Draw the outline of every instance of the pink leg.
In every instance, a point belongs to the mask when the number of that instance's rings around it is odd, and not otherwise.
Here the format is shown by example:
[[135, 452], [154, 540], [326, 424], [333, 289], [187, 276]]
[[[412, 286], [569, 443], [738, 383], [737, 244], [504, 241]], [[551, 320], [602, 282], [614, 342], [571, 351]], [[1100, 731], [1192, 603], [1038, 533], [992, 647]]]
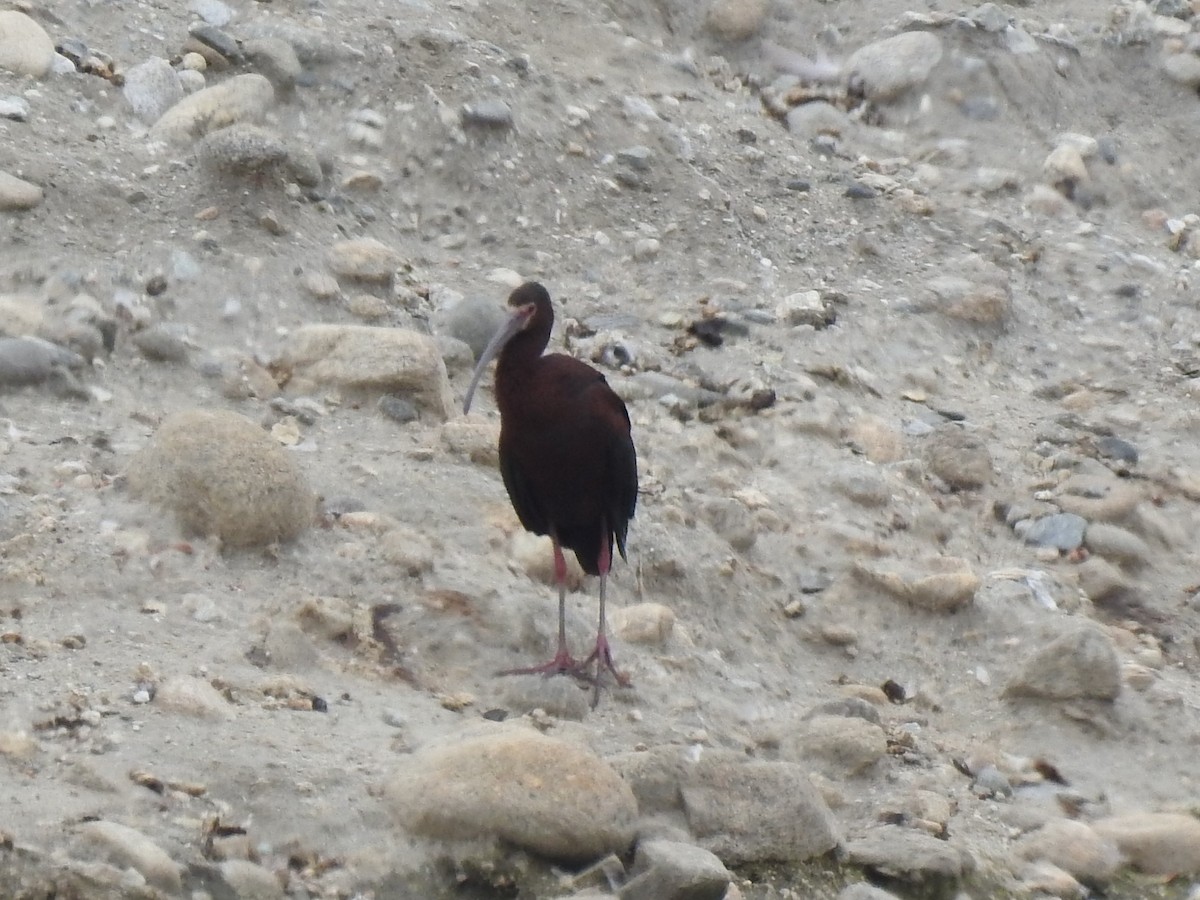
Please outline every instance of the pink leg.
[[611, 552], [607, 534], [603, 534], [598, 563], [600, 581], [599, 602], [599, 621], [596, 642], [593, 651], [579, 667], [585, 670], [594, 659], [596, 663], [596, 672], [594, 681], [593, 708], [598, 704], [602, 671], [607, 670], [611, 672], [620, 686], [627, 687], [630, 683], [628, 676], [618, 671], [614, 664], [606, 634], [606, 579], [611, 566]]
[[567, 673], [576, 674], [579, 670], [579, 665], [570, 654], [567, 645], [565, 627], [565, 605], [567, 564], [560, 545], [556, 537], [552, 536], [554, 554], [555, 574], [559, 597], [559, 609], [557, 650], [553, 659], [541, 665], [504, 670], [499, 675], [535, 674], [554, 675]]

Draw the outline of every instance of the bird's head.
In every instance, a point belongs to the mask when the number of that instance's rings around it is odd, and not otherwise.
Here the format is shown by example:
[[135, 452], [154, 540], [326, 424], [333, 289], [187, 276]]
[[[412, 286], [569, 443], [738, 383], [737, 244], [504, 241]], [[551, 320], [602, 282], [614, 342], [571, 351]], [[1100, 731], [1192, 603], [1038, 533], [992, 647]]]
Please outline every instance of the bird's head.
[[541, 342], [536, 351], [539, 355], [548, 341], [553, 315], [550, 297], [545, 287], [538, 282], [527, 282], [512, 291], [508, 299], [508, 305], [512, 311], [509, 317], [491, 339], [479, 358], [471, 382], [464, 400], [463, 410], [464, 414], [468, 412], [473, 395], [488, 363], [499, 354], [510, 341], [519, 334], [530, 331], [541, 336]]

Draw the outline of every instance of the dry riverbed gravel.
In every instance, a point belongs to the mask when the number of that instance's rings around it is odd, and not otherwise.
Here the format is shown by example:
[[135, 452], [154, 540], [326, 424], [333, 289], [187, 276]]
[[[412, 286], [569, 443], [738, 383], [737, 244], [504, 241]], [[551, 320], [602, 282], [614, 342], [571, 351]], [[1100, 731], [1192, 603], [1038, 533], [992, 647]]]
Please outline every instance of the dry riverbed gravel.
[[[1196, 563], [1200, 497], [1200, 10], [1198, 0], [1052, 0], [1034, 5], [755, 0], [521, 3], [514, 0], [189, 0], [19, 0], [0, 11], [0, 897], [380, 898], [391, 897], [653, 898], [1166, 897], [1200, 897], [1200, 583]], [[496, 470], [497, 415], [489, 397], [459, 413], [470, 370], [516, 284], [541, 280], [557, 302], [553, 347], [599, 366], [630, 407], [641, 477], [629, 557], [610, 580], [615, 653], [632, 686], [606, 685], [598, 709], [572, 680], [494, 675], [547, 653], [555, 637], [553, 574], [548, 544], [521, 531]], [[577, 649], [593, 636], [596, 585], [573, 569], [567, 623]]]

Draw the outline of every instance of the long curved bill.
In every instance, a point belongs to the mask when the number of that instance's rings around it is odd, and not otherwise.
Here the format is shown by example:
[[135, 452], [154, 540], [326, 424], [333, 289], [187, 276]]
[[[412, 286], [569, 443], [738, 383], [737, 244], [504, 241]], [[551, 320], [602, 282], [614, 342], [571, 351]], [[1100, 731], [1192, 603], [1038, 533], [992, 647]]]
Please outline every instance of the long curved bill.
[[529, 317], [529, 311], [523, 308], [515, 311], [492, 337], [479, 358], [463, 403], [463, 411], [464, 415], [468, 413], [476, 389], [486, 367], [503, 348], [512, 337], [522, 330]]

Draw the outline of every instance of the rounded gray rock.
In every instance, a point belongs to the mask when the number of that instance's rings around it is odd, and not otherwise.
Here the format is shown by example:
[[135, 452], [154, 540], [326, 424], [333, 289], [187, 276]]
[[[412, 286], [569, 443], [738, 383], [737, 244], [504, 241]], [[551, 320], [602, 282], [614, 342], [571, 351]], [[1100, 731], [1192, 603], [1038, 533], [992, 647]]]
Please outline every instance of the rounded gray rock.
[[886, 825], [872, 829], [861, 837], [847, 844], [846, 851], [850, 863], [895, 879], [920, 884], [957, 883], [962, 876], [973, 871], [975, 863], [972, 855], [948, 842], [916, 830], [895, 825]]
[[78, 354], [43, 339], [30, 337], [0, 338], [0, 386], [18, 386], [38, 383], [47, 380], [60, 368], [76, 368], [83, 365], [84, 361]]
[[465, 297], [437, 312], [434, 319], [435, 325], [440, 332], [464, 342], [470, 347], [475, 359], [478, 359], [492, 337], [507, 318], [505, 311], [493, 301], [476, 297]]
[[717, 856], [704, 849], [690, 844], [658, 839], [641, 841], [637, 849], [631, 878], [619, 891], [619, 900], [721, 900], [725, 895], [733, 876]]
[[158, 57], [154, 57], [125, 71], [125, 83], [122, 89], [123, 95], [137, 117], [147, 124], [153, 124], [171, 107], [184, 97], [184, 90], [177, 73], [167, 60]]
[[1088, 527], [1087, 521], [1080, 516], [1070, 513], [1059, 513], [1040, 518], [1027, 525], [1023, 530], [1021, 535], [1026, 544], [1042, 547], [1052, 547], [1064, 552], [1068, 552], [1077, 548], [1083, 544], [1085, 533]]
[[278, 37], [263, 37], [246, 41], [242, 44], [242, 49], [247, 59], [256, 70], [270, 81], [277, 91], [284, 93], [292, 90], [302, 71], [301, 63], [292, 44]]
[[892, 100], [924, 82], [940, 61], [943, 53], [942, 42], [934, 33], [922, 31], [914, 31], [899, 34], [862, 47], [853, 53], [846, 62], [845, 70], [853, 80], [860, 81], [863, 92], [868, 99], [876, 101]]
[[730, 865], [758, 861], [800, 861], [821, 855], [838, 844], [833, 818], [822, 797], [813, 786], [804, 767], [792, 763], [763, 761], [745, 762], [729, 759], [707, 759], [687, 770], [681, 790], [689, 828], [701, 844]]

